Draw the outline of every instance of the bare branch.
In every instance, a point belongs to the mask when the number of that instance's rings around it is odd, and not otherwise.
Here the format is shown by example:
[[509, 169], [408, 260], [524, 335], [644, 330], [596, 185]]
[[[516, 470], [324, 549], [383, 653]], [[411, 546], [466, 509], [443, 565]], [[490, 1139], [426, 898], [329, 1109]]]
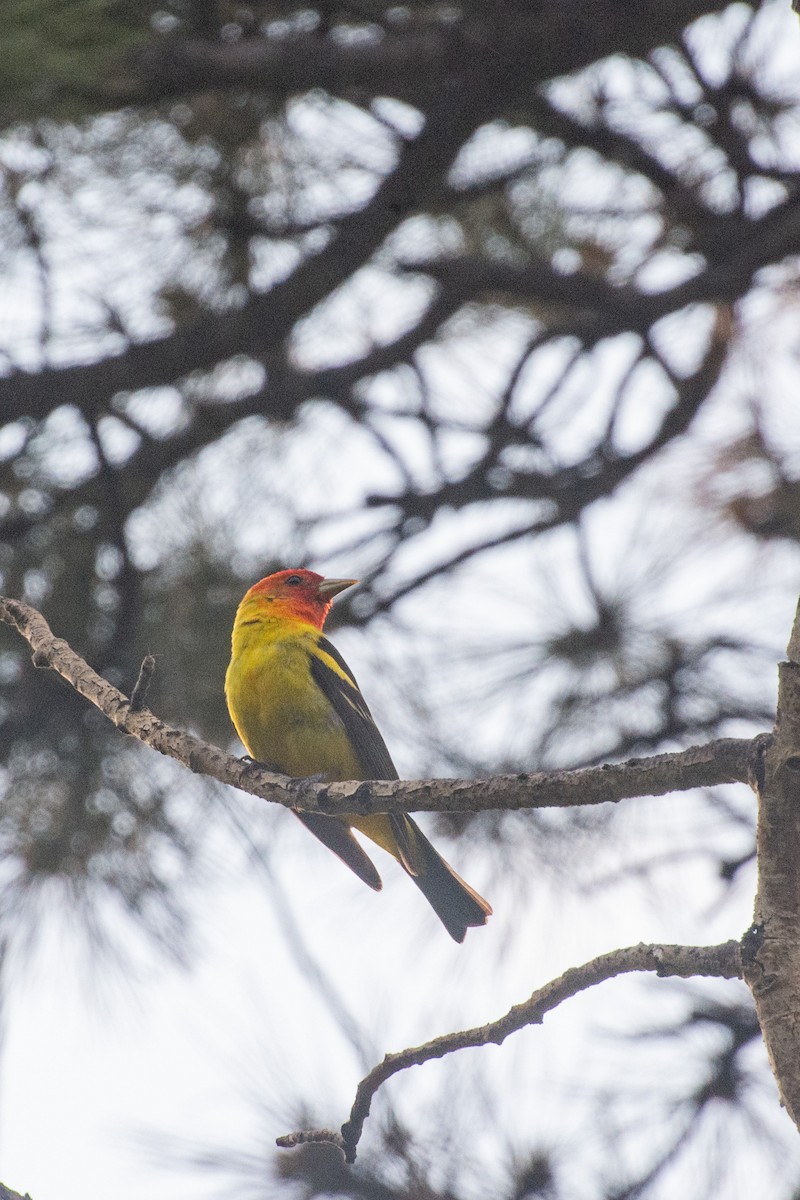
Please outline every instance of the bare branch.
[[24, 1197], [2, 1184], [0, 1184], [0, 1200], [31, 1200], [31, 1197], [27, 1193]]
[[127, 103], [144, 103], [216, 88], [246, 87], [285, 96], [319, 86], [336, 95], [359, 96], [367, 89], [425, 106], [436, 93], [431, 81], [441, 81], [456, 71], [462, 74], [482, 69], [487, 59], [502, 64], [507, 77], [524, 70], [527, 86], [585, 67], [597, 59], [615, 53], [646, 55], [656, 44], [676, 40], [686, 23], [724, 7], [726, 0], [674, 0], [669, 6], [650, 0], [583, 0], [567, 4], [518, 6], [511, 28], [504, 12], [499, 18], [491, 5], [487, 14], [466, 20], [461, 30], [443, 22], [345, 42], [323, 39], [317, 32], [279, 39], [255, 38], [232, 42], [168, 39], [152, 42], [132, 64], [133, 69], [113, 99]]
[[276, 1144], [282, 1148], [294, 1148], [295, 1146], [312, 1143], [320, 1143], [333, 1144], [344, 1150], [345, 1145], [343, 1137], [338, 1131], [325, 1129], [299, 1131], [276, 1138]]
[[476, 256], [445, 257], [417, 262], [408, 259], [399, 265], [407, 273], [420, 272], [439, 282], [442, 287], [455, 292], [462, 302], [487, 293], [502, 292], [586, 312], [587, 331], [604, 337], [627, 329], [645, 333], [656, 321], [691, 304], [704, 303], [726, 304], [736, 302], [747, 289], [755, 273], [795, 246], [800, 228], [800, 216], [793, 198], [779, 205], [759, 221], [742, 222], [738, 228], [737, 256], [709, 264], [696, 275], [661, 292], [644, 292], [630, 284], [614, 285], [586, 271], [570, 274], [558, 273], [547, 260], [533, 254], [522, 264]]
[[732, 940], [716, 946], [654, 945], [641, 944], [608, 952], [578, 967], [571, 968], [532, 993], [526, 1001], [514, 1006], [499, 1019], [485, 1025], [444, 1035], [418, 1046], [387, 1055], [359, 1084], [348, 1121], [342, 1127], [341, 1136], [321, 1130], [293, 1133], [277, 1139], [278, 1147], [292, 1147], [308, 1140], [329, 1140], [344, 1148], [348, 1163], [355, 1161], [357, 1147], [374, 1096], [383, 1083], [399, 1072], [462, 1049], [501, 1043], [511, 1034], [531, 1025], [542, 1024], [545, 1015], [565, 1000], [611, 978], [634, 972], [653, 972], [661, 977], [690, 977], [741, 978], [740, 944]]
[[427, 811], [473, 811], [580, 806], [748, 780], [757, 739], [722, 739], [682, 751], [590, 768], [500, 776], [477, 780], [361, 781], [326, 783], [292, 779], [273, 773], [257, 763], [240, 760], [186, 732], [171, 727], [146, 709], [135, 709], [130, 699], [94, 671], [64, 640], [55, 637], [41, 613], [20, 601], [0, 597], [0, 619], [13, 626], [32, 647], [34, 666], [52, 669], [108, 717], [117, 728], [192, 770], [286, 807], [331, 815], [353, 813]]

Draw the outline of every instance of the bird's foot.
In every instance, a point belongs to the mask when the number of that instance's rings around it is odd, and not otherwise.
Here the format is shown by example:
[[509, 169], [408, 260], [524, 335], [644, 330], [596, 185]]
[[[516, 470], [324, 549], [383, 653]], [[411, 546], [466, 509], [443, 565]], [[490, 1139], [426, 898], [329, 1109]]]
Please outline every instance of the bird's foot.
[[301, 791], [308, 787], [308, 785], [316, 785], [321, 783], [330, 782], [327, 776], [323, 773], [320, 773], [293, 779], [289, 786], [294, 790]]
[[282, 774], [282, 772], [274, 765], [262, 760], [258, 760], [246, 754], [240, 760], [245, 766], [264, 770], [272, 774]]

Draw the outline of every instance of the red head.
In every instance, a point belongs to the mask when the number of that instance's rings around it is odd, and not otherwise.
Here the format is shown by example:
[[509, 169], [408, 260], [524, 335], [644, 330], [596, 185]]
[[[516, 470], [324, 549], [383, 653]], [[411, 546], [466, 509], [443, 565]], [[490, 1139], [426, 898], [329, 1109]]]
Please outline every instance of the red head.
[[259, 602], [259, 607], [266, 605], [275, 616], [301, 620], [322, 628], [335, 596], [359, 581], [351, 579], [326, 579], [321, 575], [305, 569], [286, 569], [265, 577], [249, 589], [242, 603], [252, 600]]

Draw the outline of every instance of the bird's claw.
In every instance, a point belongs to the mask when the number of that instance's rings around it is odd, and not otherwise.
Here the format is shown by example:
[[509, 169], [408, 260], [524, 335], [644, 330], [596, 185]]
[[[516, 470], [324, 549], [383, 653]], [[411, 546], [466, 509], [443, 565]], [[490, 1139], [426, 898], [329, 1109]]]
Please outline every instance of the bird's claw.
[[240, 761], [247, 767], [264, 770], [272, 774], [282, 774], [282, 772], [272, 764], [265, 761], [256, 759], [247, 754], [241, 757]]
[[309, 785], [316, 785], [322, 783], [329, 782], [328, 777], [323, 773], [306, 776], [293, 779], [289, 787], [299, 791], [304, 789]]
[[[307, 786], [328, 782], [327, 776], [323, 773], [313, 774], [314, 775], [292, 778], [287, 786], [294, 790], [302, 790]], [[255, 759], [250, 754], [244, 754], [240, 760], [246, 767], [265, 770], [273, 774], [282, 775], [282, 771], [274, 765], [262, 760]]]

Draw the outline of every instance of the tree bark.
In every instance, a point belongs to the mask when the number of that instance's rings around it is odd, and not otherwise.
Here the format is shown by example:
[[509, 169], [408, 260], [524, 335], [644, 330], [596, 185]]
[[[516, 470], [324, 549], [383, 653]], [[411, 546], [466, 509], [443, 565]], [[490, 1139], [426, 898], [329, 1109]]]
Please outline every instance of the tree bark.
[[20, 1194], [0, 1183], [0, 1200], [31, 1200], [31, 1197], [27, 1193], [24, 1197]]
[[773, 736], [765, 739], [751, 781], [759, 797], [757, 839], [758, 879], [754, 924], [743, 945], [743, 962], [746, 982], [750, 986], [770, 1060], [783, 1103], [796, 1125], [800, 1128], [800, 603], [787, 651], [788, 661], [780, 663], [777, 716]]

